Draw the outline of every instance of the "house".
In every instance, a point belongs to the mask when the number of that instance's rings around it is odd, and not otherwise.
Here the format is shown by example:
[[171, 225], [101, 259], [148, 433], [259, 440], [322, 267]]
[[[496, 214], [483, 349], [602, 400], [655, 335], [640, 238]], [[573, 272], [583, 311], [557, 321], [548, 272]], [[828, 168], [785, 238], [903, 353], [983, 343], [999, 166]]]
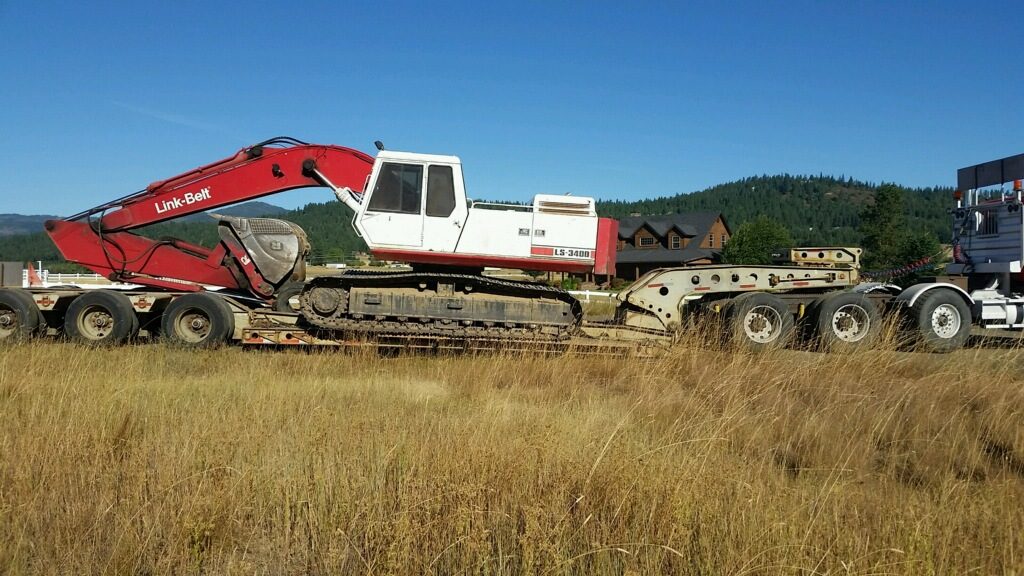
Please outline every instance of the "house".
[[732, 234], [721, 212], [692, 212], [653, 216], [632, 216], [619, 220], [618, 241], [616, 260], [616, 277], [633, 281], [646, 272], [655, 268], [716, 263], [721, 260], [721, 250]]

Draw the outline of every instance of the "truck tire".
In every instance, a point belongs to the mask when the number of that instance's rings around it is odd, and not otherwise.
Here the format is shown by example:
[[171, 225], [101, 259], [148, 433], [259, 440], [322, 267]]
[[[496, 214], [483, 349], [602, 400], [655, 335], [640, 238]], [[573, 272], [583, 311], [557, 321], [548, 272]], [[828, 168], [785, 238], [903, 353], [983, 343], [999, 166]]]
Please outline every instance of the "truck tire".
[[922, 294], [911, 307], [906, 310], [906, 317], [915, 343], [925, 351], [936, 353], [946, 353], [954, 351], [962, 347], [968, 339], [972, 322], [971, 310], [967, 303], [957, 294], [948, 289], [936, 288]]
[[814, 340], [818, 347], [825, 351], [844, 352], [870, 348], [878, 339], [881, 329], [881, 315], [875, 303], [864, 294], [849, 292], [833, 292], [815, 301], [811, 308], [811, 318]]
[[100, 346], [121, 344], [136, 336], [139, 330], [139, 320], [129, 299], [124, 293], [108, 290], [87, 291], [79, 296], [69, 305], [64, 318], [64, 333], [69, 339], [84, 344]]
[[278, 312], [298, 312], [298, 308], [292, 306], [290, 302], [291, 298], [296, 297], [300, 294], [305, 284], [298, 282], [289, 282], [282, 287], [276, 294], [273, 309]]
[[738, 349], [757, 352], [782, 348], [791, 342], [794, 331], [794, 323], [793, 316], [784, 302], [776, 296], [761, 292], [744, 293], [733, 299], [725, 308], [726, 333], [730, 343]]
[[173, 300], [164, 311], [161, 322], [161, 328], [164, 339], [174, 345], [199, 348], [211, 348], [223, 344], [234, 333], [234, 315], [228, 303], [218, 295], [207, 292], [200, 292], [185, 295]]
[[10, 342], [21, 341], [40, 334], [46, 328], [43, 316], [29, 293], [21, 289], [14, 288], [10, 289], [0, 289], [0, 342]]

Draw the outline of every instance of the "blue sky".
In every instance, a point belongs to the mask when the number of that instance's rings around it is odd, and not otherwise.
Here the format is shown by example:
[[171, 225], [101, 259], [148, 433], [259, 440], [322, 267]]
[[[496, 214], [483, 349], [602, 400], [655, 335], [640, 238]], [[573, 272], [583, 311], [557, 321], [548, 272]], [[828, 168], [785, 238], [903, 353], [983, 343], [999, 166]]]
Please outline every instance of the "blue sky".
[[[953, 185], [958, 167], [1024, 151], [1024, 49], [1024, 10], [1016, 3], [872, 2], [513, 3], [497, 8], [484, 3], [301, 2], [28, 2], [0, 0], [0, 212], [70, 214], [227, 155], [246, 145], [280, 134], [373, 151], [372, 141], [381, 138], [390, 149], [461, 155], [471, 198], [524, 200], [536, 193], [566, 193], [628, 199], [677, 194], [760, 173], [823, 173], [915, 185]], [[268, 201], [289, 206], [332, 197], [322, 189], [269, 197]]]

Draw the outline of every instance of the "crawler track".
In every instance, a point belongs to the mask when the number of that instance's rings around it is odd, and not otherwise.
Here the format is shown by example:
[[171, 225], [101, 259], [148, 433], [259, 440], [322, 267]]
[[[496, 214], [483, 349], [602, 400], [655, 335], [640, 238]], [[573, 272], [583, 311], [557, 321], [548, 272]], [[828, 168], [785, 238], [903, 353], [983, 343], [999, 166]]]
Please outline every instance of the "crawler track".
[[337, 333], [406, 338], [435, 338], [447, 340], [510, 340], [540, 342], [563, 342], [576, 335], [583, 318], [582, 308], [579, 302], [564, 290], [536, 283], [510, 281], [476, 275], [426, 272], [377, 273], [372, 272], [348, 272], [341, 275], [314, 279], [305, 286], [300, 296], [301, 326], [324, 335]]

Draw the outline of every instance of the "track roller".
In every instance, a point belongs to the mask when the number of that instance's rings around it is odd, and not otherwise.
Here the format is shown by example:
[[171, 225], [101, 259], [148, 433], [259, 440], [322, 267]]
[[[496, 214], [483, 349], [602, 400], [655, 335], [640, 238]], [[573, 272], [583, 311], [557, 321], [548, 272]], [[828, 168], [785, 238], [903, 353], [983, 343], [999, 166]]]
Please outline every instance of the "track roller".
[[225, 342], [234, 331], [234, 315], [228, 303], [218, 295], [206, 291], [182, 296], [172, 301], [164, 311], [161, 323], [161, 327], [164, 338], [169, 342], [176, 345], [201, 348], [215, 347]]
[[30, 294], [23, 290], [15, 288], [9, 289], [0, 289], [0, 342], [10, 342], [23, 340], [38, 335], [44, 331], [46, 326], [42, 315]]
[[881, 317], [878, 308], [872, 300], [863, 294], [852, 292], [832, 292], [815, 301], [811, 306], [808, 320], [811, 324], [812, 337], [818, 346], [824, 351], [845, 352], [869, 348], [877, 341], [881, 330]]
[[139, 320], [128, 297], [120, 292], [109, 290], [96, 290], [87, 292], [76, 298], [69, 306], [66, 312], [64, 322], [64, 332], [67, 337], [76, 342], [92, 345], [114, 345], [121, 344], [136, 336], [139, 330]]
[[755, 352], [782, 348], [791, 342], [794, 331], [794, 323], [793, 316], [784, 302], [776, 296], [760, 292], [752, 292], [739, 295], [727, 305], [724, 311], [727, 336], [731, 344], [737, 348]]

